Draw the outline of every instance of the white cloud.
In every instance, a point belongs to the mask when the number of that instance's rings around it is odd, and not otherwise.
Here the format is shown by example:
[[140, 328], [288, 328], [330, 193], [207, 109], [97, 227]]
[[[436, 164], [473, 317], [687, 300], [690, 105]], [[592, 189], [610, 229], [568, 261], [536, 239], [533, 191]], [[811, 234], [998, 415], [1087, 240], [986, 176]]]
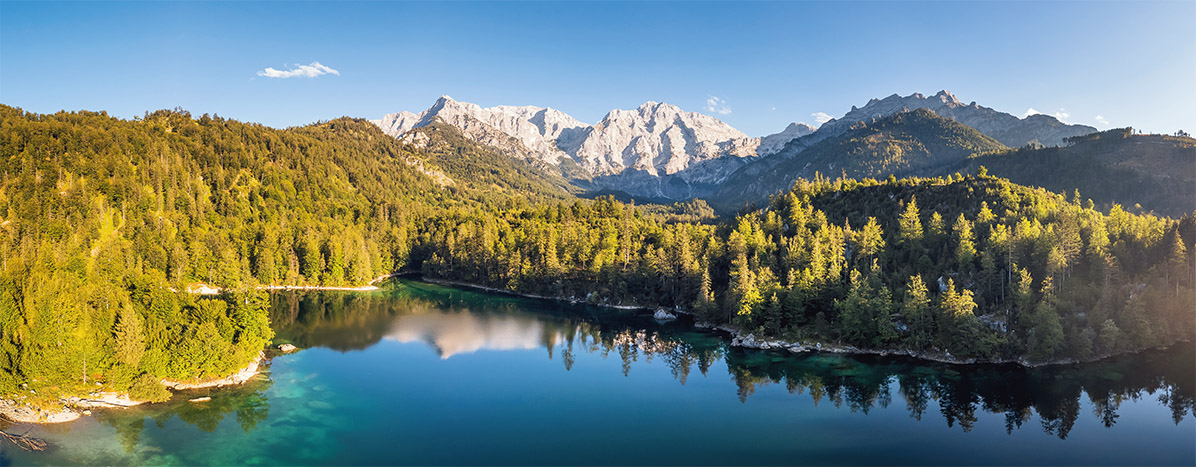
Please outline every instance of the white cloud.
[[[1058, 111], [1050, 115], [1054, 117], [1060, 121], [1064, 123], [1069, 123], [1064, 120], [1069, 119], [1070, 115], [1064, 108], [1060, 108]], [[1026, 112], [1021, 115], [1021, 118], [1025, 118], [1032, 115], [1039, 115], [1044, 113], [1033, 108], [1028, 108]]]
[[706, 101], [706, 105], [704, 109], [709, 112], [717, 113], [723, 115], [731, 114], [732, 110], [726, 105], [726, 101], [716, 96], [709, 95]]
[[775, 107], [771, 107], [771, 111], [776, 111], [776, 107], [774, 106]]
[[811, 115], [817, 123], [821, 124], [833, 119], [832, 115], [822, 112], [816, 112]]
[[1109, 121], [1102, 116], [1098, 114], [1095, 118], [1095, 120], [1098, 124], [1107, 126], [1110, 125]]
[[272, 78], [288, 78], [299, 77], [312, 78], [327, 74], [340, 75], [339, 71], [324, 65], [318, 62], [313, 62], [309, 65], [300, 65], [296, 64], [295, 67], [289, 70], [278, 70], [268, 66], [265, 70], [257, 71], [257, 75]]

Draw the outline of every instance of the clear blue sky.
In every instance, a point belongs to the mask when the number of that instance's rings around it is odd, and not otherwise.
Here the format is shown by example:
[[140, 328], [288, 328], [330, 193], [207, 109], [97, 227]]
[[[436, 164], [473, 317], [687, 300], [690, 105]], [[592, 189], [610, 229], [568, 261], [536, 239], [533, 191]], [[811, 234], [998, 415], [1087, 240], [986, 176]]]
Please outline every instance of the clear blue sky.
[[[343, 115], [372, 118], [402, 110], [421, 111], [442, 94], [487, 106], [503, 104], [551, 106], [593, 124], [612, 108], [632, 108], [650, 99], [717, 116], [752, 136], [776, 132], [792, 121], [815, 123], [815, 112], [837, 116], [873, 97], [948, 89], [962, 99], [1019, 115], [1032, 108], [1047, 114], [1067, 113], [1066, 121], [1100, 127], [1133, 126], [1152, 131], [1196, 130], [1196, 2], [1050, 2], [684, 3], [528, 2], [506, 3], [275, 3], [269, 2], [109, 3], [17, 2], [0, 0], [0, 102], [35, 112], [89, 109], [129, 118], [154, 109], [176, 107], [285, 128]], [[316, 62], [340, 73], [313, 77], [272, 78], [257, 75], [269, 68], [286, 71]], [[730, 113], [705, 110], [711, 95], [720, 99]]]

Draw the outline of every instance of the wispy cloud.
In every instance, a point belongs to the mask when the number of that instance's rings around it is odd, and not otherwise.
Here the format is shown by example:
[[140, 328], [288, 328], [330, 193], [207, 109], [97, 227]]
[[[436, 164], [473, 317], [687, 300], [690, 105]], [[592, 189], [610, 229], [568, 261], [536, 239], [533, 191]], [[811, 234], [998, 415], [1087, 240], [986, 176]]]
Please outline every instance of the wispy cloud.
[[817, 123], [821, 124], [833, 119], [833, 117], [825, 112], [816, 112], [811, 115]]
[[1100, 115], [1096, 115], [1095, 120], [1098, 124], [1108, 126], [1110, 125], [1109, 121], [1102, 116]]
[[[1064, 123], [1070, 123], [1066, 121], [1070, 116], [1066, 109], [1060, 108], [1059, 111], [1052, 114], [1047, 114], [1053, 116], [1060, 121]], [[1021, 115], [1023, 119], [1029, 116], [1042, 114], [1046, 113], [1037, 110], [1033, 108], [1028, 108], [1026, 112]]]
[[327, 74], [340, 75], [339, 71], [324, 65], [318, 62], [313, 62], [308, 65], [301, 65], [297, 64], [292, 68], [288, 70], [279, 70], [269, 67], [261, 71], [256, 72], [258, 76], [273, 78], [289, 78], [298, 77], [313, 78]]
[[723, 115], [731, 114], [732, 110], [727, 106], [726, 101], [716, 96], [710, 95], [706, 101], [706, 105], [704, 109], [709, 112], [717, 113]]

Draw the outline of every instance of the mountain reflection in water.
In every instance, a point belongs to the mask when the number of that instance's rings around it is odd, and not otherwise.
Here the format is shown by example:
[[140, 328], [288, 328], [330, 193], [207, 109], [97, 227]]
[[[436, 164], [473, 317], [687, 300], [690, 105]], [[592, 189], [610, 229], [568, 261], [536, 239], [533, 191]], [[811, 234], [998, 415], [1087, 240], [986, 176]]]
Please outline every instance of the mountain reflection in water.
[[[275, 358], [262, 375], [242, 386], [184, 391], [170, 401], [122, 410], [101, 410], [72, 424], [39, 426], [0, 423], [0, 429], [45, 438], [56, 448], [42, 454], [0, 448], [0, 466], [35, 464], [521, 464], [570, 459], [599, 440], [616, 447], [590, 458], [595, 464], [866, 463], [883, 458], [895, 463], [961, 463], [968, 454], [996, 464], [1061, 463], [1196, 464], [1196, 346], [1190, 343], [1089, 364], [1032, 368], [1004, 365], [953, 366], [895, 357], [779, 353], [732, 348], [720, 333], [698, 330], [685, 318], [661, 324], [644, 311], [621, 311], [481, 293], [401, 280], [375, 293], [275, 292], [270, 315], [278, 343], [292, 342], [303, 350]], [[527, 434], [543, 426], [557, 426], [529, 444]], [[208, 402], [190, 403], [188, 399], [211, 396]], [[747, 461], [743, 449], [757, 449]], [[457, 449], [465, 439], [472, 449]]]
[[1106, 428], [1116, 425], [1121, 402], [1151, 398], [1169, 409], [1174, 424], [1196, 414], [1196, 357], [1192, 343], [1180, 344], [1169, 350], [1145, 352], [1091, 364], [1027, 368], [1009, 365], [952, 366], [896, 357], [813, 354], [795, 355], [730, 348], [716, 333], [694, 330], [684, 317], [677, 322], [659, 323], [640, 313], [472, 292], [413, 282], [402, 282], [377, 294], [315, 293], [275, 294], [273, 321], [280, 337], [294, 341], [302, 347], [321, 346], [342, 350], [365, 348], [386, 337], [402, 343], [420, 342], [433, 348], [441, 358], [481, 351], [545, 349], [549, 359], [559, 351], [566, 371], [572, 368], [578, 352], [618, 356], [625, 376], [638, 361], [648, 365], [655, 359], [668, 366], [674, 378], [684, 385], [693, 368], [706, 375], [713, 363], [723, 359], [743, 401], [763, 385], [783, 384], [790, 393], [811, 395], [815, 404], [830, 403], [854, 412], [866, 413], [875, 408], [887, 408], [895, 397], [901, 397], [910, 416], [921, 421], [934, 401], [948, 426], [972, 430], [978, 410], [1003, 415], [1007, 433], [1020, 428], [1037, 413], [1043, 432], [1065, 439], [1081, 415], [1081, 397], [1091, 401], [1095, 420]]
[[385, 337], [404, 343], [421, 342], [433, 347], [443, 360], [457, 354], [466, 354], [481, 350], [514, 350], [539, 348], [547, 340], [554, 343], [560, 343], [565, 337], [559, 332], [551, 331], [546, 335], [546, 330], [539, 321], [527, 317], [511, 316], [484, 316], [467, 311], [453, 312], [434, 311], [430, 312], [401, 316], [395, 319], [392, 330]]

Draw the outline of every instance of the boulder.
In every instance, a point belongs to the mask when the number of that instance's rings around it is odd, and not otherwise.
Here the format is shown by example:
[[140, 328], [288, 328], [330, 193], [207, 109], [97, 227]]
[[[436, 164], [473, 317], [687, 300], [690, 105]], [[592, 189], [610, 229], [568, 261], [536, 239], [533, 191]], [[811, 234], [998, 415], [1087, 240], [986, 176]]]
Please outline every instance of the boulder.
[[661, 308], [656, 310], [653, 316], [655, 320], [660, 320], [664, 321], [676, 319], [676, 315], [667, 311], [667, 310]]
[[279, 350], [285, 353], [289, 353], [294, 351], [298, 349], [294, 345], [287, 343], [289, 344], [282, 344], [278, 346]]

